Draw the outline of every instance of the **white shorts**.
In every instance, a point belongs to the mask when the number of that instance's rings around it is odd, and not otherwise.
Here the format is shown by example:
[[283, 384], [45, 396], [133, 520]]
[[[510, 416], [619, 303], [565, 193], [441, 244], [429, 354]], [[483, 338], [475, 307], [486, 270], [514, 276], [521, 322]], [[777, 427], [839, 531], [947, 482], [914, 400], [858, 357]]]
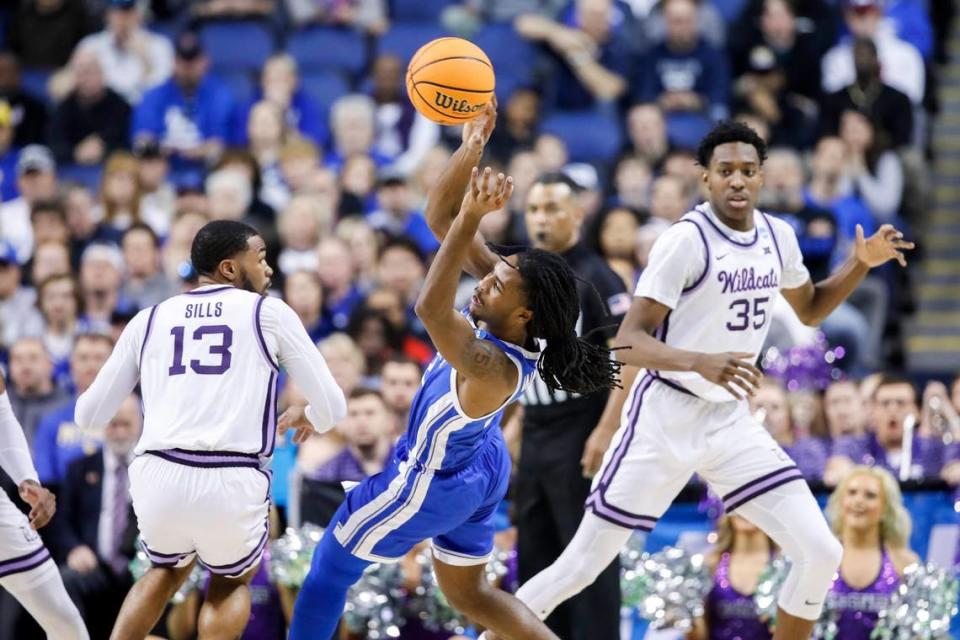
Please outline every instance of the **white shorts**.
[[745, 503], [774, 488], [804, 478], [795, 464], [760, 423], [753, 418], [746, 402], [715, 403], [706, 401], [649, 373], [644, 373], [633, 386], [623, 411], [621, 425], [605, 455], [586, 504], [597, 516], [622, 526], [650, 531], [694, 473], [698, 473], [723, 500], [725, 511], [730, 514]]
[[0, 491], [0, 585], [12, 592], [18, 589], [28, 589], [43, 580], [51, 568], [57, 571], [48, 551], [43, 544], [38, 533], [31, 528], [28, 519], [14, 504], [4, 492]]
[[147, 453], [137, 457], [130, 466], [130, 491], [143, 548], [154, 566], [171, 567], [185, 566], [197, 555], [201, 563], [213, 573], [227, 577], [239, 577], [256, 565], [267, 542], [270, 486], [270, 474], [260, 469], [257, 455], [169, 450]]

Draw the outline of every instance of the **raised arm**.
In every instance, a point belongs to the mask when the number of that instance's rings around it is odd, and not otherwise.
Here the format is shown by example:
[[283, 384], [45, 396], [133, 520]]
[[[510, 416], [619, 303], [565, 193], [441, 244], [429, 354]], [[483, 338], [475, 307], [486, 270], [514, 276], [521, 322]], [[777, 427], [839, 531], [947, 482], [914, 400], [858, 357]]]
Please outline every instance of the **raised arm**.
[[903, 234], [891, 225], [884, 225], [868, 239], [865, 239], [862, 226], [857, 225], [854, 251], [837, 272], [815, 285], [809, 280], [800, 287], [782, 290], [782, 294], [792, 307], [801, 321], [805, 324], [813, 326], [818, 325], [852, 293], [871, 269], [894, 259], [902, 266], [906, 266], [906, 260], [902, 251], [914, 248], [914, 243], [904, 240]]
[[[437, 239], [442, 242], [447, 235], [459, 211], [469, 184], [472, 169], [478, 165], [496, 122], [496, 107], [491, 103], [482, 114], [464, 124], [461, 145], [453, 155], [445, 169], [430, 192], [424, 214], [431, 229]], [[475, 232], [471, 241], [467, 246], [463, 269], [478, 279], [490, 272], [497, 260], [497, 256], [488, 248], [480, 232]]]
[[[482, 415], [497, 408], [516, 386], [518, 373], [510, 358], [491, 341], [477, 338], [470, 322], [454, 309], [454, 299], [469, 247], [476, 237], [480, 220], [485, 214], [498, 209], [509, 200], [513, 186], [512, 180], [500, 174], [493, 180], [489, 167], [484, 171], [482, 179], [476, 168], [472, 171], [470, 189], [464, 198], [461, 210], [444, 238], [430, 268], [416, 304], [416, 313], [423, 323], [439, 353], [457, 372], [462, 385], [459, 389], [461, 404], [468, 415]], [[486, 278], [493, 277], [489, 271], [480, 276]]]

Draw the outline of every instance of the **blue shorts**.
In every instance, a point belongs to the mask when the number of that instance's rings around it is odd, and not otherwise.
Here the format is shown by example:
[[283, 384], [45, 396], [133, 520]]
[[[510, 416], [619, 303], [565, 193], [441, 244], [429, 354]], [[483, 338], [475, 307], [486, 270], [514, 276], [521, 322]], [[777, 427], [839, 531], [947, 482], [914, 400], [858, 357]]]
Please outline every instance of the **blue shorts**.
[[501, 437], [490, 439], [464, 467], [458, 469], [438, 471], [410, 465], [406, 460], [394, 459], [384, 471], [366, 479], [350, 491], [331, 522], [335, 537], [348, 552], [357, 557], [373, 562], [396, 562], [421, 541], [432, 539], [435, 557], [444, 563], [465, 566], [485, 563], [492, 552], [497, 508], [507, 492], [511, 466], [510, 456]]

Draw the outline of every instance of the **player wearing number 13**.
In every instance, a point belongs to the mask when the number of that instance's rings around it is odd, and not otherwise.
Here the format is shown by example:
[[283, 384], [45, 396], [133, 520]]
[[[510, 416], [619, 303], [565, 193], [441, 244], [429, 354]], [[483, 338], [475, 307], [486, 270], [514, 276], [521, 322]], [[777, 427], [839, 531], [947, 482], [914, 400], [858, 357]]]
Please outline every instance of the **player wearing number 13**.
[[201, 279], [199, 287], [140, 312], [127, 326], [94, 383], [76, 402], [76, 423], [84, 428], [103, 428], [139, 380], [141, 386], [145, 421], [129, 472], [130, 491], [142, 543], [154, 567], [130, 590], [111, 637], [118, 639], [145, 637], [198, 558], [213, 576], [200, 618], [200, 637], [239, 637], [249, 616], [250, 600], [246, 584], [254, 573], [267, 540], [270, 476], [265, 467], [272, 453], [276, 434], [277, 379], [281, 365], [307, 397], [306, 423], [297, 439], [312, 431], [327, 431], [345, 415], [345, 398], [295, 312], [279, 299], [266, 297], [272, 271], [266, 263], [264, 241], [251, 226], [232, 221], [213, 221], [201, 229], [193, 241], [190, 258]]
[[756, 390], [762, 375], [753, 364], [768, 332], [773, 299], [782, 294], [803, 322], [817, 325], [853, 291], [870, 269], [893, 259], [905, 265], [902, 251], [914, 247], [888, 224], [867, 240], [858, 227], [855, 250], [838, 272], [814, 286], [804, 266], [796, 237], [788, 225], [754, 209], [763, 181], [764, 142], [753, 130], [740, 123], [722, 123], [703, 139], [697, 154], [709, 200], [685, 215], [656, 241], [636, 290], [634, 299], [614, 341], [619, 359], [644, 370], [636, 379], [623, 410], [621, 424], [595, 478], [585, 514], [575, 536], [558, 561], [523, 585], [516, 595], [543, 618], [561, 602], [586, 587], [617, 554], [635, 528], [650, 531], [692, 474], [697, 472], [723, 499], [726, 512], [735, 512], [766, 531], [793, 563], [780, 595], [775, 640], [808, 639], [842, 554], [798, 468], [749, 412], [745, 397]]

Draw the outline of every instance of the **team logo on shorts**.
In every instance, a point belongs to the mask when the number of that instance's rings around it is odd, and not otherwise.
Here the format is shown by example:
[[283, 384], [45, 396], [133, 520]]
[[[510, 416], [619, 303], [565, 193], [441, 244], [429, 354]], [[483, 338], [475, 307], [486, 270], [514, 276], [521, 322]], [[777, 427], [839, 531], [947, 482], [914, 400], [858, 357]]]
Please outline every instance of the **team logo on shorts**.
[[39, 538], [39, 534], [34, 530], [29, 527], [20, 527], [21, 532], [26, 542], [36, 542]]

